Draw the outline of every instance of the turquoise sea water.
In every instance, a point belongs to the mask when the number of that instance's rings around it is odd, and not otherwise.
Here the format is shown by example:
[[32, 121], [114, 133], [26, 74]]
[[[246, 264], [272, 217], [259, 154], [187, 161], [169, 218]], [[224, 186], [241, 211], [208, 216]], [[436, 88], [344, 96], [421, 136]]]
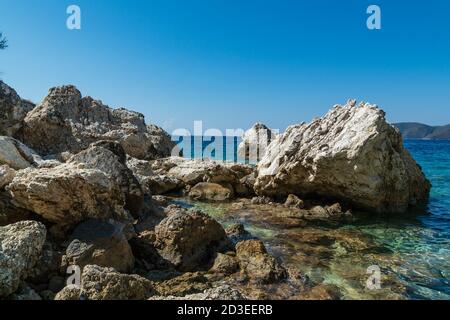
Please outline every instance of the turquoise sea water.
[[[267, 217], [272, 213], [249, 209], [234, 211], [226, 204], [192, 204], [212, 215], [223, 224], [238, 222], [243, 223], [248, 230], [262, 239], [272, 253], [309, 276], [312, 281], [337, 285], [345, 299], [450, 299], [450, 141], [436, 141], [406, 140], [405, 145], [419, 164], [432, 184], [431, 197], [427, 208], [404, 215], [375, 217], [371, 215], [357, 218], [353, 221], [336, 225], [319, 225], [295, 228], [281, 225], [273, 219]], [[382, 290], [367, 290], [365, 283], [367, 267], [373, 265], [380, 266], [383, 277]], [[228, 140], [228, 150], [232, 150], [238, 141]], [[201, 142], [195, 146], [201, 153]]]

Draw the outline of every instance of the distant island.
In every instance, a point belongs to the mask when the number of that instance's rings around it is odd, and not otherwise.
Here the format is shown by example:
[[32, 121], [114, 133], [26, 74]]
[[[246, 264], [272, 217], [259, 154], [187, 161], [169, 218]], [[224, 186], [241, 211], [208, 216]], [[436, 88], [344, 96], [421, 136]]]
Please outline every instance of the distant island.
[[450, 140], [450, 125], [440, 126], [431, 126], [419, 123], [410, 123], [404, 122], [406, 123], [397, 123], [393, 125], [399, 129], [401, 133], [403, 138], [408, 139], [415, 139], [438, 140]]

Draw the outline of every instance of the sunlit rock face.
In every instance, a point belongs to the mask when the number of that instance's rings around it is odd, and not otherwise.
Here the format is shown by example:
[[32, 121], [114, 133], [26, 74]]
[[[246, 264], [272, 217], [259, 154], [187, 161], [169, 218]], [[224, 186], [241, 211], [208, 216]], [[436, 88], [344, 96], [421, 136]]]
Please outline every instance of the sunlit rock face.
[[374, 105], [361, 103], [358, 107], [354, 101], [349, 101], [345, 106], [336, 105], [322, 118], [289, 127], [286, 132], [270, 144], [264, 157], [259, 164], [255, 186], [256, 194], [274, 197], [284, 197], [290, 194], [330, 198], [345, 202], [361, 209], [377, 212], [405, 212], [410, 206], [428, 200], [430, 186], [421, 169], [404, 147], [400, 133], [392, 126], [386, 122], [384, 111]]
[[63, 86], [50, 89], [46, 98], [25, 117], [23, 127], [17, 135], [20, 140], [43, 155], [56, 154], [67, 151], [76, 153], [88, 147], [91, 143], [101, 140], [110, 140], [119, 142], [127, 154], [136, 158], [150, 160], [170, 155], [172, 149], [175, 145], [161, 128], [154, 126], [147, 126], [142, 114], [121, 108], [117, 109], [110, 108], [101, 102], [90, 97], [83, 97], [78, 89], [73, 86]]
[[279, 134], [274, 130], [269, 129], [266, 125], [260, 123], [256, 123], [253, 127], [246, 131], [242, 137], [242, 141], [239, 145], [238, 150], [238, 154], [240, 158], [244, 159], [249, 163], [255, 164], [263, 158], [266, 152], [268, 146]]

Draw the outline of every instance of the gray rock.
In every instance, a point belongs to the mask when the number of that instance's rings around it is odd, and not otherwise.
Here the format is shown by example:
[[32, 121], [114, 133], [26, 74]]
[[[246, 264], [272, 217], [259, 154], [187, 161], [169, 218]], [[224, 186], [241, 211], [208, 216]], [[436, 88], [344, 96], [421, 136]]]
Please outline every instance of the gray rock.
[[265, 125], [257, 122], [254, 126], [244, 133], [242, 140], [238, 147], [238, 155], [243, 159], [252, 164], [256, 164], [262, 159], [266, 152], [268, 146], [279, 134], [275, 131], [270, 129]]
[[38, 162], [42, 161], [41, 157], [35, 152], [19, 141], [10, 137], [0, 136], [0, 164], [5, 164], [12, 168], [17, 170], [27, 168], [33, 166], [37, 166]]
[[34, 104], [28, 101], [21, 99], [15, 90], [10, 87], [0, 80], [0, 135], [12, 136], [21, 128], [23, 119], [25, 118], [26, 114], [34, 108]]
[[0, 297], [5, 297], [15, 292], [19, 287], [21, 280], [25, 279], [40, 257], [46, 236], [46, 229], [42, 224], [34, 221], [22, 221], [11, 225], [0, 227]]

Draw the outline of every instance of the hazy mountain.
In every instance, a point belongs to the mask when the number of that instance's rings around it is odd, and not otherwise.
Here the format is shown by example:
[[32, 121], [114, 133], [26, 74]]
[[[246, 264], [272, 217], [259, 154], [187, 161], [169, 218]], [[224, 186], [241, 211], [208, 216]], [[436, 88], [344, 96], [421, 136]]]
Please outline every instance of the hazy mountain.
[[419, 123], [397, 123], [393, 125], [399, 129], [403, 137], [407, 139], [416, 139], [439, 140], [450, 140], [450, 125], [440, 126], [431, 126]]

